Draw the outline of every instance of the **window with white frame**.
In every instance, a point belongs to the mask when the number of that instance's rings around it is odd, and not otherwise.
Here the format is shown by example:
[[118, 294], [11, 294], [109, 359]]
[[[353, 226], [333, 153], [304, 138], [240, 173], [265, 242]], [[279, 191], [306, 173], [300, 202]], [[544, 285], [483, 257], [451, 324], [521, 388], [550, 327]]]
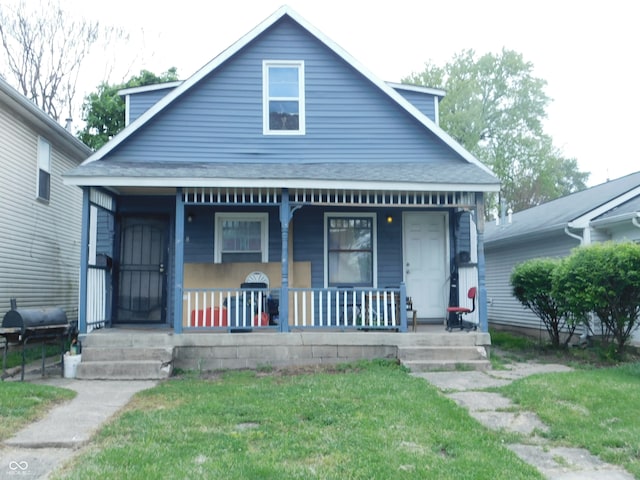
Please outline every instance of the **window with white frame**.
[[263, 133], [280, 135], [305, 134], [304, 67], [304, 61], [263, 61]]
[[376, 253], [375, 214], [334, 214], [326, 213], [325, 218], [326, 270], [327, 286], [375, 286]]
[[38, 164], [37, 183], [37, 189], [36, 194], [38, 199], [46, 201], [50, 201], [50, 180], [51, 158], [51, 147], [49, 143], [41, 137], [38, 137], [38, 143], [37, 160]]
[[214, 259], [216, 263], [247, 262], [268, 262], [268, 213], [217, 213], [215, 217], [215, 228]]

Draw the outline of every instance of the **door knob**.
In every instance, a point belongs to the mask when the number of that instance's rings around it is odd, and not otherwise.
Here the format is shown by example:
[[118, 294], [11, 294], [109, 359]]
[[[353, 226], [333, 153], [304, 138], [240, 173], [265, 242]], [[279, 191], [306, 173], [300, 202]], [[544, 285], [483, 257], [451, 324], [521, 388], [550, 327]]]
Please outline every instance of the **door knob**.
[[164, 273], [164, 265], [162, 262], [159, 266], [159, 273]]

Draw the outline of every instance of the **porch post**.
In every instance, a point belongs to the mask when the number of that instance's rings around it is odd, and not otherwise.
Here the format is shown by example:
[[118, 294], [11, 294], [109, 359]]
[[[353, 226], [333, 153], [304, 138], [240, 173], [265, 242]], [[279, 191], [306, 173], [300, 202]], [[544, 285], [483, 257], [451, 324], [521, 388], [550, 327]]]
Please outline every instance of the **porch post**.
[[90, 212], [90, 187], [83, 187], [82, 211], [81, 218], [81, 240], [80, 273], [79, 295], [78, 316], [78, 329], [81, 334], [87, 334], [87, 321], [86, 317], [87, 311], [87, 293], [89, 246]]
[[182, 333], [183, 293], [184, 261], [184, 204], [182, 192], [182, 188], [177, 188], [176, 195], [175, 225], [174, 252], [174, 275], [175, 279], [174, 290], [174, 307], [173, 311], [174, 331], [177, 334]]
[[482, 192], [476, 194], [476, 210], [477, 245], [478, 273], [478, 312], [481, 332], [488, 332], [487, 291], [486, 293], [485, 270], [484, 239], [485, 222], [484, 215], [484, 200]]
[[400, 284], [400, 296], [398, 300], [400, 303], [400, 325], [399, 332], [407, 332], [407, 311], [406, 304], [407, 306], [406, 285], [403, 281]]
[[282, 188], [280, 210], [281, 236], [281, 291], [279, 303], [279, 328], [281, 332], [289, 332], [289, 319], [288, 315], [289, 297], [288, 272], [289, 268], [288, 263], [288, 246], [289, 224], [291, 216], [289, 200], [289, 193], [287, 188]]

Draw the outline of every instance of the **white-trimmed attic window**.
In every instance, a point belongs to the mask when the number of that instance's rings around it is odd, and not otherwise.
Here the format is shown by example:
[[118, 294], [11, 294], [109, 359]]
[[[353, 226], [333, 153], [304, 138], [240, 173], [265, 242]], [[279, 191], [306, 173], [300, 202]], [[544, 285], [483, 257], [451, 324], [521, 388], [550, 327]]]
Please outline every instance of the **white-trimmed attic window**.
[[36, 193], [37, 199], [47, 202], [50, 200], [50, 181], [51, 159], [51, 147], [48, 141], [41, 137], [38, 137], [37, 160], [38, 165], [37, 174], [37, 182]]
[[264, 60], [263, 65], [263, 134], [268, 135], [305, 135], [304, 61], [270, 61]]
[[268, 213], [231, 213], [223, 212], [215, 214], [214, 257], [215, 263], [256, 262], [268, 262]]

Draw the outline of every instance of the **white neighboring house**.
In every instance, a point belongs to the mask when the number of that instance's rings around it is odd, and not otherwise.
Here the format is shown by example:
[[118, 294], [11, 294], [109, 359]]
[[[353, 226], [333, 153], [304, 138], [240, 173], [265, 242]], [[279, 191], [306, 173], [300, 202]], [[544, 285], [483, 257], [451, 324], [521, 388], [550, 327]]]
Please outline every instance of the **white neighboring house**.
[[0, 167], [2, 171], [0, 178], [0, 319], [10, 308], [10, 298], [17, 298], [18, 307], [27, 308], [58, 306], [65, 310], [70, 321], [77, 320], [82, 200], [82, 191], [77, 187], [63, 184], [62, 173], [78, 165], [91, 154], [91, 150], [0, 77]]
[[[544, 339], [546, 332], [538, 317], [523, 307], [511, 293], [510, 276], [515, 265], [529, 259], [544, 257], [565, 257], [576, 247], [602, 241], [631, 241], [640, 242], [640, 171], [511, 215], [511, 221], [501, 221], [499, 225], [487, 224], [485, 241], [486, 263], [486, 280], [488, 304], [488, 319], [490, 324], [500, 328], [539, 331]], [[635, 330], [633, 343], [640, 343], [640, 330]]]

